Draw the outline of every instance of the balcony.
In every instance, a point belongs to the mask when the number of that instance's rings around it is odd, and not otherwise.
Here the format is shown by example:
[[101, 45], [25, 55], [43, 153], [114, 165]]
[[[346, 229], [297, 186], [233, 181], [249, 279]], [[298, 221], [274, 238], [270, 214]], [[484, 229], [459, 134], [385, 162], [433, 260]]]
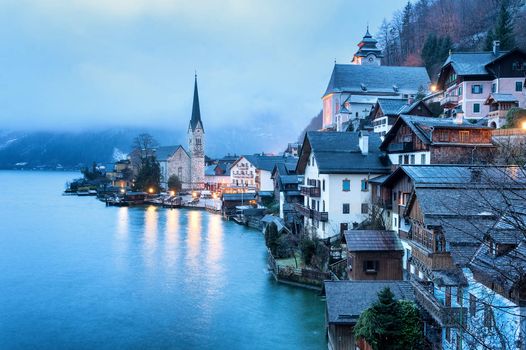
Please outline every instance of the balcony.
[[414, 288], [416, 302], [429, 313], [430, 316], [442, 327], [455, 327], [459, 325], [466, 325], [468, 311], [466, 307], [451, 307], [443, 305], [435, 298], [429, 285], [425, 285], [417, 281], [411, 281]]
[[320, 193], [321, 193], [320, 187], [316, 187], [311, 185], [300, 185], [300, 190], [301, 194], [305, 196], [316, 197], [320, 197]]
[[313, 219], [314, 219], [321, 222], [327, 222], [328, 220], [328, 212], [321, 212], [314, 210], [312, 210], [313, 214]]
[[488, 117], [489, 119], [496, 118], [505, 118], [509, 110], [494, 110], [496, 111], [491, 111], [488, 113]]
[[413, 143], [411, 142], [401, 142], [397, 143], [390, 143], [388, 146], [388, 152], [412, 152], [413, 150]]
[[440, 100], [440, 105], [443, 107], [454, 107], [458, 104], [459, 100], [459, 96], [451, 95], [447, 95], [449, 96], [446, 96]]
[[313, 216], [313, 211], [310, 209], [299, 203], [295, 203], [294, 202], [293, 207], [296, 213], [307, 218], [312, 218]]

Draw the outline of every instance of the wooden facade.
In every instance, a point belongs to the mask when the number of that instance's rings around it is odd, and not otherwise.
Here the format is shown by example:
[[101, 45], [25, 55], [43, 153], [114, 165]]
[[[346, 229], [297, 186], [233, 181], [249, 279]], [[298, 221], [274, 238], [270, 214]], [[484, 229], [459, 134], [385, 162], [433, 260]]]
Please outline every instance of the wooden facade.
[[402, 264], [403, 258], [403, 251], [386, 251], [356, 252], [350, 251], [348, 257], [349, 275], [349, 279], [354, 280], [403, 280], [403, 268]]

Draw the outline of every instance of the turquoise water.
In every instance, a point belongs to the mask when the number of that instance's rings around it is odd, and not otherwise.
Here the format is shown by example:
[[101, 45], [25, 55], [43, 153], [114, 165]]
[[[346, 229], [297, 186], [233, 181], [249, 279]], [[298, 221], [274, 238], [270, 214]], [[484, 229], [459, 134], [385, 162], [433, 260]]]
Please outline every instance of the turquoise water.
[[220, 216], [201, 211], [172, 210], [153, 207], [139, 208], [124, 208], [108, 207], [91, 197], [60, 196], [66, 181], [79, 175], [72, 173], [0, 171], [0, 182], [3, 186], [0, 206], [0, 349], [211, 349], [326, 349], [323, 325], [324, 305], [317, 293], [274, 283], [266, 270], [266, 253], [262, 235], [258, 232], [223, 220]]

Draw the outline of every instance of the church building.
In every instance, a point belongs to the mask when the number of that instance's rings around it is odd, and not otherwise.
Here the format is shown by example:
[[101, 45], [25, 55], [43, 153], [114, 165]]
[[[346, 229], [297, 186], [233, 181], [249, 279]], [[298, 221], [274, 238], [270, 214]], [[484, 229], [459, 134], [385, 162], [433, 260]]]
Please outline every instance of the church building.
[[197, 76], [195, 76], [193, 103], [191, 118], [187, 132], [188, 142], [188, 151], [184, 149], [182, 145], [159, 147], [156, 151], [156, 155], [160, 165], [162, 182], [166, 186], [169, 178], [173, 175], [177, 176], [181, 182], [183, 190], [203, 190], [205, 186], [205, 157], [204, 153], [205, 141], [205, 134], [203, 124], [201, 118], [198, 91], [197, 82]]
[[322, 98], [323, 104], [323, 130], [345, 131], [350, 123], [354, 125], [359, 125], [360, 121], [368, 116], [379, 98], [386, 98], [403, 100], [407, 101], [415, 97], [419, 92], [427, 93], [430, 80], [425, 67], [382, 66], [383, 53], [377, 46], [377, 42], [367, 30], [366, 34], [358, 45], [358, 50], [354, 55], [351, 64], [335, 64], [327, 89]]

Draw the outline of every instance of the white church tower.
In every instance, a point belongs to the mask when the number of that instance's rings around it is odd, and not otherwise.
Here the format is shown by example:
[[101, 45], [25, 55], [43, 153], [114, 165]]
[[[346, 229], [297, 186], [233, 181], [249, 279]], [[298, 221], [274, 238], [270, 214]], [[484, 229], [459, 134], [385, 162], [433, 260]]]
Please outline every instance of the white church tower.
[[201, 118], [198, 93], [197, 80], [197, 75], [195, 75], [195, 80], [193, 101], [192, 114], [188, 130], [188, 138], [190, 158], [190, 169], [191, 189], [200, 190], [204, 189], [205, 179], [205, 158], [204, 154], [205, 140], [205, 133]]

